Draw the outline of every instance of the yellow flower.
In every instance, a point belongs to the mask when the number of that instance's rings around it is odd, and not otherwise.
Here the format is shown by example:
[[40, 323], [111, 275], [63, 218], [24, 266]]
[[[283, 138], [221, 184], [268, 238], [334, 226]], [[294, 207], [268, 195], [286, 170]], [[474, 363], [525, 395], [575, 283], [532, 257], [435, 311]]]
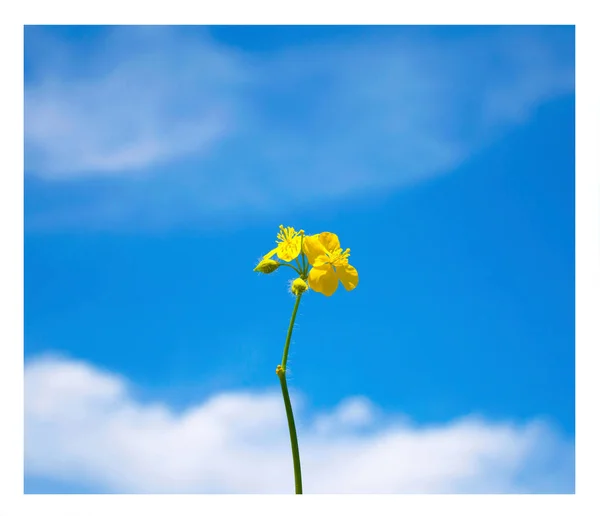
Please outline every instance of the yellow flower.
[[280, 231], [277, 236], [277, 247], [264, 256], [264, 259], [269, 259], [276, 254], [282, 260], [288, 262], [297, 258], [301, 250], [301, 236], [304, 231], [296, 232], [293, 227], [289, 227], [285, 228], [281, 225], [279, 225]]
[[339, 279], [347, 291], [353, 290], [358, 284], [358, 271], [347, 262], [350, 254], [350, 249], [342, 250], [340, 244], [338, 236], [329, 232], [324, 232], [317, 235], [305, 236], [303, 248], [309, 262], [313, 266], [308, 277], [308, 282], [311, 289], [330, 297], [336, 290]]
[[280, 265], [280, 263], [274, 260], [270, 259], [262, 259], [254, 269], [255, 272], [261, 272], [259, 273], [269, 274], [275, 271]]

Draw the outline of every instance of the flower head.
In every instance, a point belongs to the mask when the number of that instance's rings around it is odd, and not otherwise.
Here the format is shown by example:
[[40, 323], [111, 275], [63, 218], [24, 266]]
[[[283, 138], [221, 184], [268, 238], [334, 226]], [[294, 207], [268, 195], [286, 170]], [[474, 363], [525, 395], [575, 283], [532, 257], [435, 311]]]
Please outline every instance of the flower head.
[[279, 268], [280, 263], [274, 260], [270, 259], [265, 259], [263, 258], [254, 269], [255, 272], [261, 272], [259, 273], [269, 274], [273, 272]]
[[292, 227], [284, 228], [281, 224], [279, 227], [280, 231], [277, 236], [277, 247], [264, 256], [265, 259], [269, 259], [276, 254], [282, 260], [288, 262], [297, 258], [301, 250], [301, 238], [303, 231], [298, 232]]
[[358, 271], [347, 262], [350, 255], [350, 249], [342, 250], [338, 236], [329, 232], [324, 232], [317, 235], [305, 236], [303, 242], [303, 250], [308, 259], [309, 264], [313, 266], [308, 276], [308, 283], [311, 289], [327, 296], [331, 296], [336, 291], [339, 279], [347, 291], [353, 290], [358, 284]]

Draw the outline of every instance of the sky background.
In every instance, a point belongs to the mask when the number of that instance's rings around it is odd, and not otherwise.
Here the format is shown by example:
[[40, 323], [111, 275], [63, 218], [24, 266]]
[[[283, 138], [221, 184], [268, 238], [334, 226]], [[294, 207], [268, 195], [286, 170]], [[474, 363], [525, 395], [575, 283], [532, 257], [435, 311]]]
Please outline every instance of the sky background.
[[289, 357], [289, 382], [297, 419], [306, 493], [573, 492], [575, 427], [574, 254], [574, 28], [566, 27], [36, 27], [25, 27], [25, 489], [26, 493], [293, 492], [293, 477], [288, 432], [275, 367], [279, 363], [293, 302], [286, 268], [266, 277], [251, 272], [260, 256], [272, 249], [279, 224], [338, 234], [361, 278], [353, 292], [340, 288], [330, 299], [312, 291], [302, 299]]

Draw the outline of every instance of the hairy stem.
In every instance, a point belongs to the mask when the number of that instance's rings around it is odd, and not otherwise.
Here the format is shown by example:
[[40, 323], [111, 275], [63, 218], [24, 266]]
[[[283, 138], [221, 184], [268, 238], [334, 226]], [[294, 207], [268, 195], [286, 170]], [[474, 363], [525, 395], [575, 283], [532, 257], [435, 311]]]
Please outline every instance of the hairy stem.
[[292, 408], [287, 385], [286, 374], [286, 367], [291, 337], [301, 297], [301, 294], [297, 296], [291, 318], [283, 353], [282, 364], [278, 366], [276, 372], [280, 380], [289, 429], [292, 452], [295, 484], [295, 494], [302, 494], [302, 484], [300, 460], [298, 442], [296, 430]]

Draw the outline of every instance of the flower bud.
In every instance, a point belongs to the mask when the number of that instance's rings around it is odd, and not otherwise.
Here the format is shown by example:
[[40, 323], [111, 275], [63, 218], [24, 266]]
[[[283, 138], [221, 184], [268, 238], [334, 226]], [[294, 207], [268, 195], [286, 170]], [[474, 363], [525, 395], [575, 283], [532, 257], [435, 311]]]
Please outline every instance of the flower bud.
[[261, 272], [259, 273], [269, 274], [273, 272], [279, 268], [280, 263], [274, 260], [270, 259], [262, 259], [259, 263], [254, 269], [255, 272]]
[[305, 281], [300, 278], [297, 278], [292, 282], [291, 287], [291, 292], [295, 295], [297, 296], [303, 293], [308, 290], [308, 286]]

